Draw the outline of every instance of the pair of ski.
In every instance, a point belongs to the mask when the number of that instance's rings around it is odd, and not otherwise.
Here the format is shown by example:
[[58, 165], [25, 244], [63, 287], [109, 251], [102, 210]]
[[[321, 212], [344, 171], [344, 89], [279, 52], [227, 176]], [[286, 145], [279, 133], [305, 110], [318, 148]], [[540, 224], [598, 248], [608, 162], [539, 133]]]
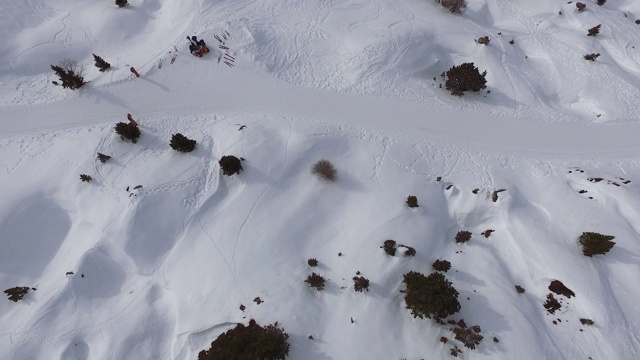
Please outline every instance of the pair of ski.
[[[177, 57], [177, 53], [178, 53], [177, 47], [174, 46], [175, 53], [172, 56], [170, 62], [170, 64], [173, 64], [175, 61]], [[158, 69], [160, 69], [162, 68], [163, 61], [162, 57], [160, 60], [159, 58]], [[171, 53], [171, 51], [168, 52]]]
[[232, 63], [235, 62], [235, 57], [232, 56], [227, 53], [225, 53], [224, 56], [224, 63], [230, 67], [234, 67], [236, 66]]
[[226, 40], [227, 40], [227, 35], [229, 38], [231, 37], [229, 33], [225, 30], [223, 36], [223, 37], [225, 41], [222, 40], [218, 35], [214, 34], [214, 37], [223, 45], [224, 45]]

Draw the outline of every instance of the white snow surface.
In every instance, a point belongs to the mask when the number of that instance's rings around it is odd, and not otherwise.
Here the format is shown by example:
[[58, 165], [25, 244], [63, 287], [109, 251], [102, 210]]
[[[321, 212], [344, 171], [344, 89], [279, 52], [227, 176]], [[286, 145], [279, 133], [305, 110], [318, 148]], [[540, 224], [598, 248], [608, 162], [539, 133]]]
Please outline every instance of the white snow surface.
[[[573, 2], [550, 0], [470, 0], [462, 15], [450, 14], [433, 0], [129, 0], [130, 6], [120, 9], [110, 0], [9, 0], [0, 2], [0, 252], [0, 290], [22, 285], [37, 288], [16, 304], [0, 297], [0, 359], [195, 359], [220, 334], [253, 318], [262, 326], [276, 322], [290, 335], [290, 360], [367, 359], [451, 359], [450, 347], [459, 346], [462, 359], [640, 359], [640, 121], [640, 2], [633, 0], [586, 1], [587, 9], [579, 13]], [[474, 350], [463, 347], [446, 325], [413, 317], [404, 302], [402, 275], [412, 270], [428, 275], [436, 258], [450, 261], [453, 267], [445, 274], [460, 294], [461, 311], [449, 318], [480, 326], [485, 340]], [[456, 98], [440, 87], [443, 70], [468, 61], [487, 73], [487, 90]], [[49, 67], [69, 57], [85, 67], [88, 84], [75, 92], [50, 83], [57, 79]], [[616, 245], [608, 254], [584, 257], [577, 237], [587, 230], [615, 236]], [[576, 294], [573, 298], [556, 295], [563, 307], [552, 316], [544, 307], [551, 280], [560, 280]], [[136, 144], [122, 141], [112, 128], [129, 114], [139, 122], [142, 135]], [[309, 169], [319, 159], [328, 159], [338, 170], [337, 182], [319, 181]], [[242, 173], [224, 177], [217, 161], [225, 154], [245, 158]], [[416, 249], [416, 257], [388, 256], [380, 247], [387, 238]], [[195, 34], [207, 41], [213, 51], [200, 59], [189, 55], [186, 37]], [[178, 153], [168, 146], [172, 135], [179, 132], [198, 142], [194, 153]], [[329, 280], [324, 291], [317, 292], [303, 281], [314, 271]], [[354, 292], [352, 279], [358, 271], [372, 282], [368, 292]], [[102, 74], [93, 65], [93, 52], [113, 65]], [[473, 233], [470, 242], [458, 245], [453, 238], [461, 229]], [[419, 208], [409, 208], [405, 202], [410, 194], [418, 197]], [[602, 23], [600, 35], [587, 37], [587, 29]], [[488, 47], [473, 41], [482, 35], [491, 37]], [[104, 164], [95, 158], [98, 151], [113, 157]], [[601, 53], [595, 62], [583, 60], [586, 53]], [[318, 258], [318, 268], [308, 267], [308, 258]], [[79, 174], [90, 174], [92, 182], [80, 182]], [[217, 47], [226, 30], [226, 50]], [[580, 318], [593, 319], [594, 326], [581, 325]], [[488, 229], [496, 230], [487, 239], [480, 234]], [[236, 59], [226, 66], [224, 53]], [[505, 188], [493, 202], [492, 192]], [[143, 76], [134, 78], [131, 65]], [[527, 290], [517, 294], [515, 284]]]

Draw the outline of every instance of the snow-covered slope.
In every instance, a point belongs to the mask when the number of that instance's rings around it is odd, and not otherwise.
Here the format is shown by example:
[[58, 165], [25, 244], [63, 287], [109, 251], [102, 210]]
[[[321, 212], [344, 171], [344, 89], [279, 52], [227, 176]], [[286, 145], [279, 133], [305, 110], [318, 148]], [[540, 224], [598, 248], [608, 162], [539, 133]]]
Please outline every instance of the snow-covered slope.
[[[109, 1], [30, 0], [1, 2], [0, 8], [0, 121], [0, 290], [22, 285], [36, 288], [17, 304], [0, 298], [0, 359], [193, 359], [223, 332], [252, 318], [262, 325], [277, 321], [291, 337], [290, 359], [449, 359], [451, 346], [461, 347], [465, 359], [638, 359], [640, 350], [640, 287], [640, 151], [637, 116], [640, 97], [640, 4], [631, 0], [588, 1], [586, 11], [578, 12], [574, 3], [545, 0], [470, 0], [462, 15], [451, 15], [433, 1], [133, 0], [122, 10]], [[413, 317], [405, 307], [402, 278], [408, 270], [429, 274], [436, 259], [447, 259], [453, 266], [446, 275], [460, 293], [461, 311], [450, 318], [480, 325], [484, 339], [476, 350], [464, 349], [445, 325]], [[487, 74], [488, 90], [458, 98], [439, 88], [442, 72], [462, 62], [473, 62]], [[87, 85], [73, 92], [51, 84], [56, 78], [49, 67], [68, 57], [85, 66]], [[616, 246], [606, 255], [584, 257], [577, 239], [586, 230], [615, 236]], [[577, 294], [572, 298], [561, 296], [562, 308], [552, 315], [543, 307], [551, 280], [560, 280]], [[137, 144], [123, 142], [112, 128], [130, 113], [139, 122], [142, 134]], [[336, 183], [321, 182], [309, 170], [320, 159], [329, 159], [339, 172]], [[188, 54], [186, 36], [195, 34], [207, 40], [213, 51], [200, 59]], [[226, 154], [245, 158], [241, 174], [224, 177], [217, 161]], [[380, 247], [387, 238], [416, 249], [416, 257], [388, 256]], [[194, 153], [177, 153], [168, 144], [177, 131], [198, 142]], [[321, 293], [303, 282], [314, 270], [329, 281]], [[368, 292], [354, 292], [352, 279], [358, 271], [372, 283]], [[101, 74], [93, 65], [93, 52], [112, 64], [112, 69]], [[460, 229], [474, 234], [468, 243], [458, 244], [453, 240]], [[418, 197], [419, 208], [408, 208], [405, 202], [410, 194]], [[587, 37], [587, 29], [602, 23], [600, 35]], [[601, 53], [595, 63], [582, 59], [584, 53]], [[488, 47], [475, 43], [478, 36], [490, 36]], [[97, 152], [113, 156], [104, 164], [96, 159]], [[308, 258], [318, 258], [319, 268], [309, 268]], [[143, 75], [136, 79], [128, 69], [133, 65]], [[580, 324], [581, 317], [594, 320], [593, 327]], [[91, 183], [80, 182], [79, 174], [91, 175]], [[216, 48], [224, 33], [227, 49]], [[234, 57], [226, 66], [224, 53]]]

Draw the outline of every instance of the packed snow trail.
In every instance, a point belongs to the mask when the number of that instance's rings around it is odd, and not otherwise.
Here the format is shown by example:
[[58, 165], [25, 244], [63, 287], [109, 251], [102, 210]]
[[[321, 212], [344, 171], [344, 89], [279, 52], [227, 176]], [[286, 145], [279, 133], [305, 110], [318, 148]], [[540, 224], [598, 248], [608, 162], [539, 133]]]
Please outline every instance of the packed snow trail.
[[[470, 150], [563, 158], [589, 158], [634, 157], [640, 154], [640, 144], [637, 140], [640, 124], [636, 123], [577, 124], [564, 122], [556, 124], [538, 123], [523, 119], [492, 116], [442, 108], [435, 108], [394, 99], [375, 98], [339, 93], [292, 85], [263, 74], [236, 68], [232, 70], [207, 62], [186, 70], [184, 74], [175, 74], [169, 71], [157, 72], [139, 79], [111, 86], [93, 88], [89, 84], [67, 99], [57, 102], [29, 106], [30, 117], [24, 119], [25, 106], [3, 107], [0, 123], [0, 136], [5, 137], [25, 133], [54, 130], [87, 125], [124, 121], [130, 112], [144, 124], [144, 119], [165, 115], [222, 114], [253, 114], [276, 115], [303, 121], [316, 121], [355, 127], [417, 141], [459, 146]], [[475, 94], [460, 98], [461, 105], [473, 100]], [[208, 83], [212, 85], [193, 86], [192, 82]], [[174, 76], [182, 77], [182, 81], [175, 81]]]

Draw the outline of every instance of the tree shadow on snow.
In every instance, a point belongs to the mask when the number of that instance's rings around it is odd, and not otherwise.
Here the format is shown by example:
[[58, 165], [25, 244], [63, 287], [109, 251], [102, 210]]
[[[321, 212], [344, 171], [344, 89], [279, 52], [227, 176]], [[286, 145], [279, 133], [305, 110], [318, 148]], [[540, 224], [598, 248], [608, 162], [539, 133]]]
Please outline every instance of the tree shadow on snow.
[[164, 85], [157, 82], [144, 77], [141, 79], [154, 85], [155, 85], [161, 89], [166, 92], [170, 92], [170, 88]]
[[92, 87], [88, 87], [85, 85], [80, 91], [80, 96], [85, 97], [98, 105], [101, 101], [105, 101], [113, 105], [119, 106], [125, 109], [129, 109], [130, 105], [122, 98], [107, 92], [103, 91], [97, 89]]
[[361, 183], [351, 176], [348, 174], [343, 172], [339, 174], [338, 173], [338, 178], [336, 182], [340, 187], [346, 189], [344, 190], [356, 191], [360, 192], [364, 191], [364, 187]]

